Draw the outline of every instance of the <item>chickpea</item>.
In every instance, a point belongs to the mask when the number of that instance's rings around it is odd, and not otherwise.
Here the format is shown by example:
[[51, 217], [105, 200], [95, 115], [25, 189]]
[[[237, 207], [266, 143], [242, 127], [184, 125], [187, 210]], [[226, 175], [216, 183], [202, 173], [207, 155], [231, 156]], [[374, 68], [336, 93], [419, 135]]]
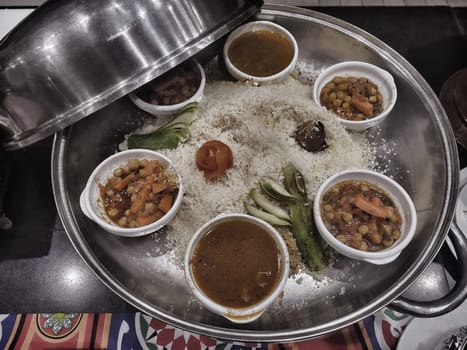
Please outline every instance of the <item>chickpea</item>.
[[366, 242], [362, 240], [352, 240], [350, 245], [354, 248], [364, 251], [366, 251], [368, 248], [368, 246]]
[[122, 168], [118, 168], [113, 171], [113, 176], [117, 177], [121, 177], [123, 175], [123, 171]]
[[354, 233], [353, 238], [355, 240], [359, 241], [363, 240], [363, 238], [362, 234], [361, 234], [357, 232], [358, 233]]
[[115, 193], [116, 192], [112, 189], [109, 189], [106, 193], [107, 196], [110, 197], [114, 195]]
[[139, 161], [139, 167], [143, 168], [146, 167], [149, 162], [147, 159], [143, 159]]
[[333, 103], [333, 102], [337, 97], [335, 92], [333, 92], [329, 94], [329, 101]]
[[128, 209], [127, 209], [124, 214], [126, 216], [130, 216], [131, 215], [131, 211]]
[[367, 242], [363, 241], [361, 241], [360, 246], [358, 248], [359, 250], [366, 251], [368, 250], [368, 246]]
[[374, 95], [373, 95], [369, 97], [369, 102], [374, 103], [378, 102], [377, 101], [377, 97]]
[[350, 102], [352, 98], [351, 96], [347, 95], [344, 97], [344, 101], [347, 103], [351, 103]]
[[385, 234], [390, 235], [391, 235], [393, 229], [391, 225], [383, 225], [383, 230]]
[[126, 227], [128, 225], [128, 221], [127, 217], [123, 216], [117, 221], [118, 225], [122, 227]]
[[335, 98], [333, 102], [332, 100], [332, 104], [336, 107], [340, 107], [342, 104], [342, 100], [341, 100], [337, 98], [336, 99]]
[[346, 243], [347, 239], [345, 236], [346, 235], [339, 234], [341, 235], [337, 235], [336, 238], [338, 240], [343, 243]]
[[350, 107], [350, 104], [348, 102], [344, 102], [343, 104], [342, 102], [342, 108], [347, 109], [351, 108]]
[[358, 228], [358, 232], [362, 234], [363, 235], [367, 234], [369, 230], [367, 225], [362, 225]]
[[369, 241], [375, 244], [381, 244], [382, 242], [382, 236], [379, 234], [375, 232], [369, 235]]
[[400, 216], [396, 213], [395, 212], [393, 207], [391, 212], [390, 210], [389, 218], [392, 224], [393, 223], [400, 223]]
[[332, 211], [333, 208], [332, 207], [330, 204], [325, 204], [323, 207], [323, 209], [327, 212]]
[[394, 240], [396, 240], [400, 239], [401, 234], [400, 230], [393, 230], [391, 235]]
[[131, 159], [128, 161], [128, 165], [131, 170], [137, 170], [139, 167], [139, 161], [136, 159]]
[[128, 167], [130, 166], [125, 166], [122, 168], [123, 174], [128, 175], [131, 171], [132, 170]]
[[138, 227], [138, 225], [136, 221], [137, 220], [131, 220], [128, 225], [131, 229], [132, 228]]
[[377, 91], [374, 86], [368, 86], [366, 90], [367, 91], [367, 95], [371, 96], [375, 96], [376, 99], [376, 95]]
[[147, 177], [149, 174], [147, 169], [145, 168], [141, 168], [139, 171], [139, 175], [142, 177]]
[[334, 83], [338, 84], [344, 81], [344, 78], [340, 76], [336, 76], [333, 80]]
[[326, 219], [331, 221], [335, 219], [335, 216], [334, 212], [327, 212], [326, 215]]
[[342, 215], [342, 219], [347, 223], [348, 223], [353, 219], [353, 215], [351, 213], [345, 212]]
[[112, 208], [108, 210], [108, 214], [110, 217], [114, 217], [118, 215], [119, 214], [119, 210], [116, 208]]
[[385, 235], [383, 240], [382, 243], [384, 247], [388, 247], [392, 246], [392, 245], [394, 241], [395, 240], [391, 237], [393, 236]]
[[338, 86], [338, 90], [343, 91], [347, 90], [348, 85], [345, 83], [340, 83]]
[[127, 185], [127, 190], [126, 190], [128, 194], [131, 194], [136, 192], [136, 187], [133, 185], [129, 185], [128, 187]]
[[155, 203], [151, 202], [147, 202], [146, 204], [145, 202], [145, 210], [149, 212], [153, 212], [157, 207], [156, 207]]
[[360, 187], [360, 188], [363, 192], [367, 192], [369, 189], [368, 185], [362, 184]]

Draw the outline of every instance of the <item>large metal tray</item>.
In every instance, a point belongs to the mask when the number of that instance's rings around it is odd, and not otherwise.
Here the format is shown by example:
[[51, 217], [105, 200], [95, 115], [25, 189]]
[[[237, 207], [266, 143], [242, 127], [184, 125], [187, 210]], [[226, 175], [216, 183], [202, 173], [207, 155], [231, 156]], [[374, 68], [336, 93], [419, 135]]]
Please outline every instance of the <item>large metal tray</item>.
[[391, 167], [389, 173], [405, 187], [415, 202], [419, 223], [414, 240], [396, 261], [388, 265], [378, 266], [342, 259], [327, 273], [332, 282], [317, 289], [311, 287], [311, 277], [304, 275], [302, 284], [290, 279], [279, 308], [268, 312], [256, 322], [244, 325], [235, 325], [203, 308], [195, 302], [186, 285], [182, 269], [168, 263], [164, 236], [151, 236], [135, 239], [117, 238], [102, 231], [82, 214], [79, 208], [79, 195], [92, 169], [105, 157], [115, 152], [124, 134], [133, 130], [139, 113], [127, 98], [122, 98], [57, 135], [53, 147], [52, 173], [54, 192], [60, 216], [70, 239], [78, 252], [90, 267], [105, 284], [124, 299], [144, 312], [181, 328], [215, 337], [234, 340], [277, 341], [296, 340], [319, 336], [362, 319], [394, 301], [417, 279], [434, 258], [445, 238], [452, 218], [457, 192], [459, 167], [455, 140], [447, 118], [436, 96], [416, 70], [395, 51], [371, 35], [347, 23], [316, 12], [285, 6], [264, 5], [257, 18], [274, 21], [287, 28], [296, 36], [300, 49], [299, 60], [312, 63], [318, 69], [343, 60], [363, 60], [385, 68], [393, 74], [399, 91], [396, 107], [379, 132], [369, 130], [369, 136], [382, 143], [390, 143], [395, 150], [388, 155], [382, 147], [378, 161]]

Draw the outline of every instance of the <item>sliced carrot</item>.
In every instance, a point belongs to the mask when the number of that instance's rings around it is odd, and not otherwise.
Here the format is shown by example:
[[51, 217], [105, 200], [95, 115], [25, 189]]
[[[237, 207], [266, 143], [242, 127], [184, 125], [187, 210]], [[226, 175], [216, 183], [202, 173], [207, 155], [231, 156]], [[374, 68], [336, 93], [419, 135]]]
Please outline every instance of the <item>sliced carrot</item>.
[[156, 174], [160, 172], [161, 166], [160, 162], [157, 160], [149, 160], [145, 168], [149, 174]]
[[353, 204], [362, 210], [372, 215], [385, 219], [388, 217], [388, 211], [386, 207], [382, 206], [377, 206], [370, 201], [372, 200], [369, 200], [360, 194], [357, 194], [354, 198]]
[[155, 194], [157, 194], [167, 189], [168, 187], [169, 186], [165, 183], [160, 182], [156, 182], [152, 184], [152, 192]]
[[375, 196], [374, 196], [370, 198], [371, 203], [378, 207], [384, 207], [384, 205], [380, 198]]
[[365, 115], [368, 116], [372, 116], [373, 114], [373, 105], [367, 100], [369, 99], [364, 96], [360, 95], [354, 95], [350, 101], [350, 104]]
[[147, 176], [144, 179], [144, 186], [147, 186], [152, 187], [152, 186], [156, 181], [154, 174], [151, 174]]
[[171, 194], [165, 194], [161, 199], [159, 203], [159, 209], [163, 211], [165, 213], [169, 211], [172, 206], [173, 200], [173, 195]]
[[115, 190], [120, 191], [124, 189], [124, 188], [128, 186], [129, 182], [132, 180], [135, 175], [133, 172], [132, 172], [127, 175], [127, 176], [117, 183], [114, 187]]
[[147, 215], [148, 216], [137, 216], [136, 218], [136, 222], [137, 222], [139, 226], [144, 226], [149, 224], [157, 220], [161, 217], [162, 217], [164, 213], [160, 210], [157, 210], [155, 213]]
[[136, 214], [137, 213], [143, 209], [148, 198], [151, 190], [151, 186], [144, 186], [141, 190], [137, 195], [130, 208], [131, 212]]
[[166, 190], [165, 188], [165, 193], [172, 193], [170, 194], [175, 195], [174, 191], [178, 190], [178, 187], [176, 185], [172, 184], [168, 184]]

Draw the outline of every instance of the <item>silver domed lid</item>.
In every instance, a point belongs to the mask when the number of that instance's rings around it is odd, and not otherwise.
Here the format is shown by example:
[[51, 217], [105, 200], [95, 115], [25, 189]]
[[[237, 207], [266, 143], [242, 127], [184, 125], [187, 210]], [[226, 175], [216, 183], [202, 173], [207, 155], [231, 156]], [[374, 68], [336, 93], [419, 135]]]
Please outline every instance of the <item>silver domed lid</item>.
[[27, 146], [91, 114], [165, 72], [208, 46], [256, 13], [262, 5], [262, 0], [104, 0], [95, 1], [73, 0], [64, 1], [51, 0], [37, 9], [8, 34], [0, 43], [0, 147], [11, 150]]

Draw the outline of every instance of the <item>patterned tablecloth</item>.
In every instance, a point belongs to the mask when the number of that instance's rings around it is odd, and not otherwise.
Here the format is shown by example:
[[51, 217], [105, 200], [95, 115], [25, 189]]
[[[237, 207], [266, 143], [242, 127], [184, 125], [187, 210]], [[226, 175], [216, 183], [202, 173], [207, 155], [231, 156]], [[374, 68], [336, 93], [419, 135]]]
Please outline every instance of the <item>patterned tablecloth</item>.
[[191, 333], [174, 327], [142, 313], [125, 313], [119, 314], [101, 313], [97, 314], [87, 313], [59, 314], [0, 314], [0, 349], [30, 349], [37, 350], [48, 349], [130, 349], [137, 350], [144, 349], [179, 350], [183, 349], [194, 350], [249, 350], [257, 349], [280, 350], [329, 350], [383, 350], [394, 349], [401, 334], [411, 317], [394, 311], [387, 307], [375, 314], [357, 323], [320, 338], [301, 342], [276, 344], [229, 342]]

